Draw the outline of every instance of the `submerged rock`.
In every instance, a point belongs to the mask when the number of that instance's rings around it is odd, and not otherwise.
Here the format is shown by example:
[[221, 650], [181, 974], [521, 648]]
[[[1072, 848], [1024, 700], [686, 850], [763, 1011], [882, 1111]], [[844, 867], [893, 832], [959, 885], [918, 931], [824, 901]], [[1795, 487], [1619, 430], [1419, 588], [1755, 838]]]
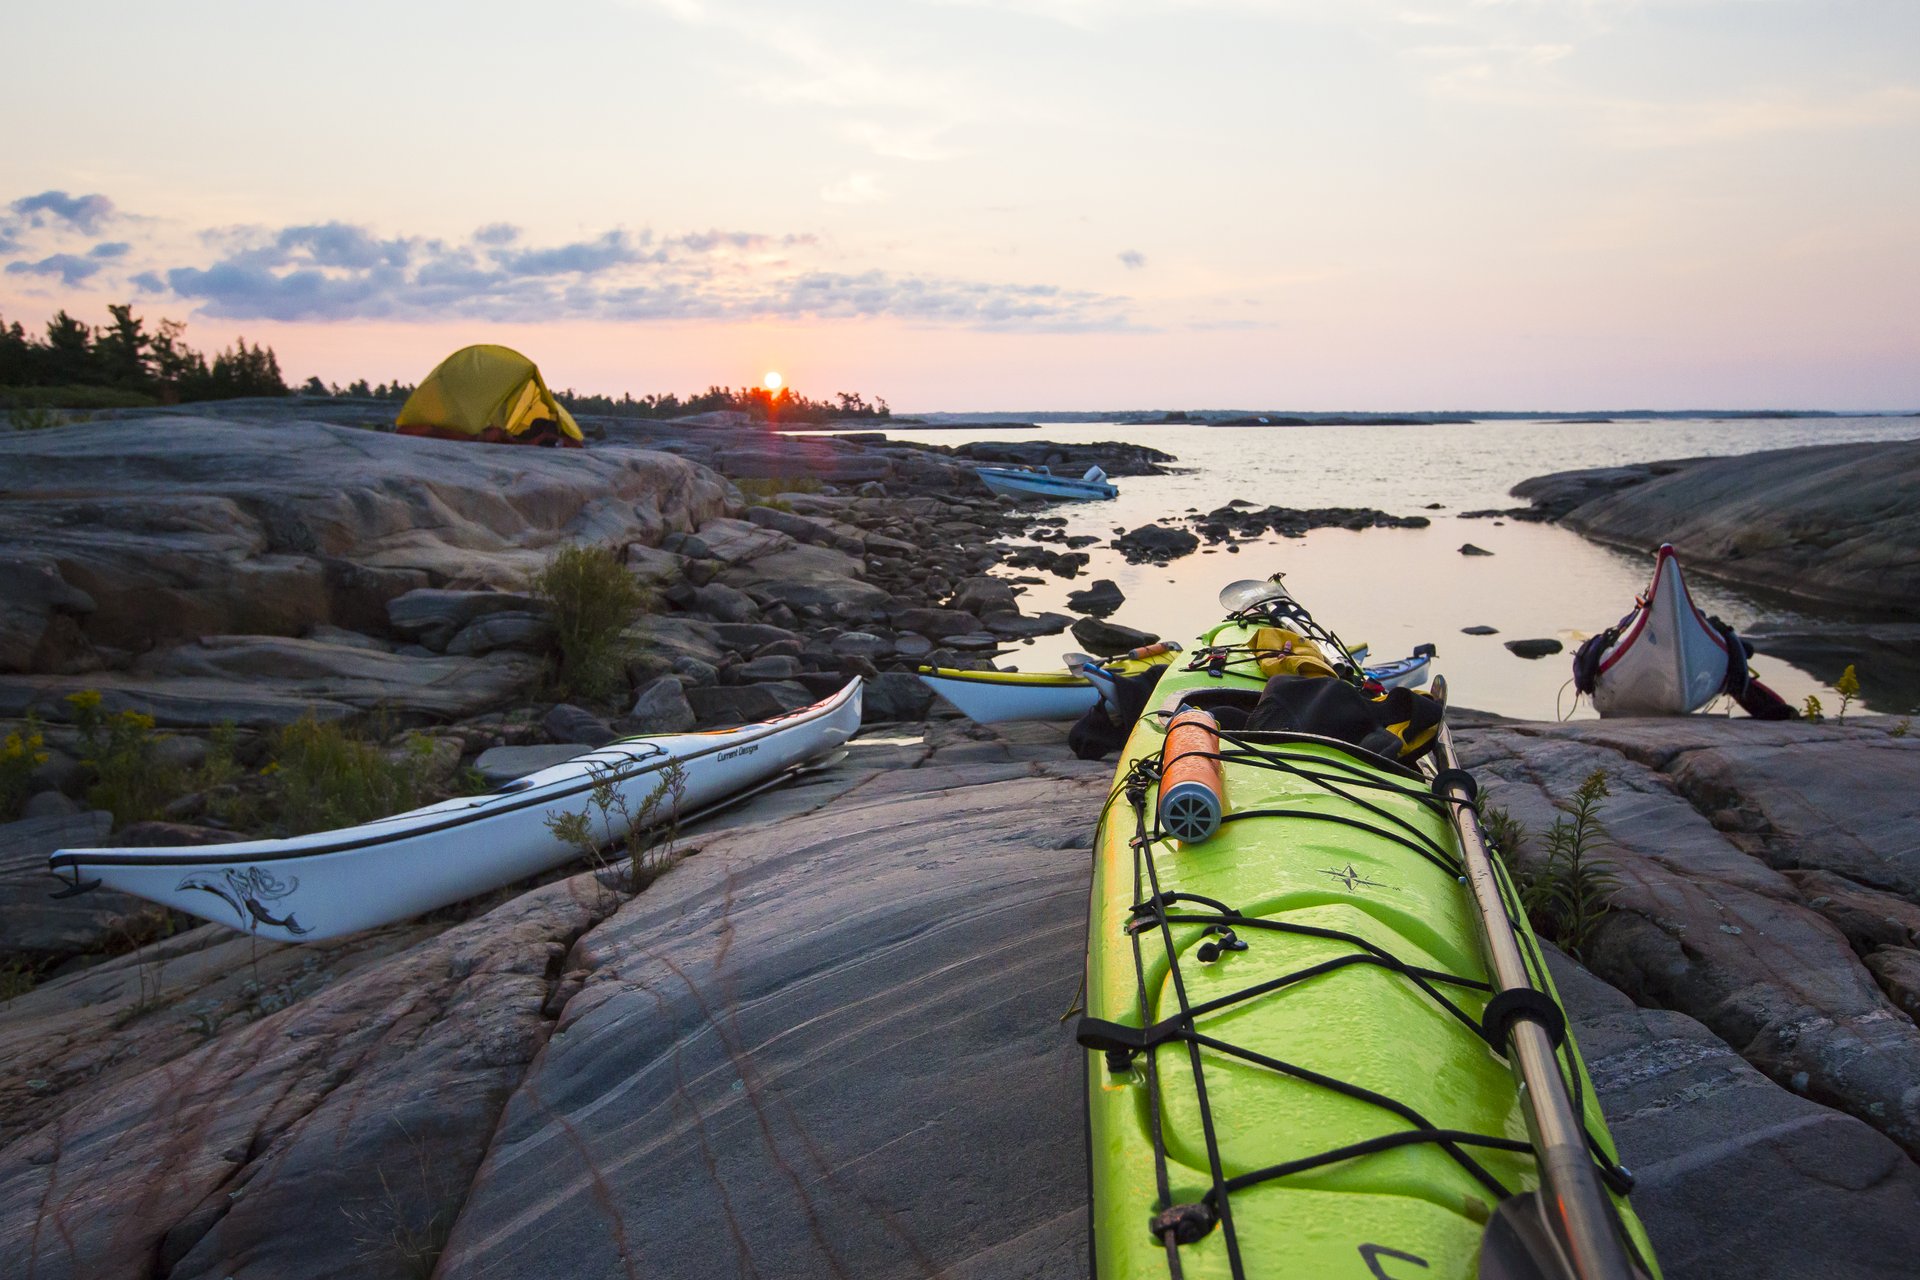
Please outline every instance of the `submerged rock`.
[[1157, 635], [1095, 618], [1081, 618], [1072, 623], [1071, 632], [1075, 639], [1087, 652], [1097, 656], [1111, 656], [1138, 647], [1154, 643], [1159, 639]]
[[1189, 555], [1199, 547], [1200, 539], [1194, 534], [1182, 528], [1147, 523], [1115, 539], [1114, 546], [1122, 552], [1129, 564], [1152, 560], [1165, 560]]
[[1067, 597], [1068, 606], [1078, 612], [1102, 618], [1109, 616], [1124, 603], [1124, 595], [1114, 582], [1108, 579], [1097, 579], [1087, 588], [1070, 592]]

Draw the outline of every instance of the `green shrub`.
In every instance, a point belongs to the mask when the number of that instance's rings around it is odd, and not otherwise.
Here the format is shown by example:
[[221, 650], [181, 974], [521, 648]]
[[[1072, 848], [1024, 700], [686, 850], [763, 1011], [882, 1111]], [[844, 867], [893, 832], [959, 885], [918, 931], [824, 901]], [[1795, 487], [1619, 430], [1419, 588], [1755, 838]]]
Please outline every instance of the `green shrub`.
[[614, 553], [602, 547], [575, 545], [559, 549], [532, 581], [533, 592], [547, 605], [553, 629], [554, 643], [552, 681], [557, 695], [598, 702], [624, 692], [627, 645], [622, 632], [652, 605], [651, 593], [633, 578]]
[[44, 741], [36, 723], [30, 719], [24, 728], [9, 733], [0, 743], [0, 821], [9, 821], [17, 817], [29, 796], [31, 777], [35, 770], [50, 758], [44, 748]]
[[428, 802], [431, 790], [428, 775], [433, 746], [424, 738], [412, 737], [398, 760], [376, 745], [350, 733], [338, 723], [321, 723], [310, 715], [276, 734], [274, 763], [267, 768], [276, 785], [281, 827], [288, 836], [349, 826], [402, 812]]
[[104, 712], [100, 693], [91, 689], [68, 695], [85, 754], [81, 761], [95, 771], [95, 780], [86, 797], [90, 805], [113, 812], [115, 828], [158, 817], [166, 805], [184, 793], [186, 780], [179, 768], [163, 764], [158, 757], [154, 717], [131, 710]]

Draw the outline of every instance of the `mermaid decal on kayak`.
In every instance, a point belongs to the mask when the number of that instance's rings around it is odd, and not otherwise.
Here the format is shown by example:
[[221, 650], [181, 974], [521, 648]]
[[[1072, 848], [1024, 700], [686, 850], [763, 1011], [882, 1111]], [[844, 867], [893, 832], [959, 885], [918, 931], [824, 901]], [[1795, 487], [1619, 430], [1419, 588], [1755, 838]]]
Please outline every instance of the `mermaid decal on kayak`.
[[226, 902], [235, 912], [242, 928], [252, 933], [261, 924], [284, 930], [292, 935], [306, 935], [312, 928], [298, 924], [291, 910], [277, 919], [263, 903], [287, 897], [298, 889], [299, 877], [289, 876], [283, 881], [258, 866], [248, 866], [244, 870], [224, 869], [217, 878], [213, 872], [199, 872], [186, 876], [177, 887], [181, 891], [197, 890], [211, 894]]

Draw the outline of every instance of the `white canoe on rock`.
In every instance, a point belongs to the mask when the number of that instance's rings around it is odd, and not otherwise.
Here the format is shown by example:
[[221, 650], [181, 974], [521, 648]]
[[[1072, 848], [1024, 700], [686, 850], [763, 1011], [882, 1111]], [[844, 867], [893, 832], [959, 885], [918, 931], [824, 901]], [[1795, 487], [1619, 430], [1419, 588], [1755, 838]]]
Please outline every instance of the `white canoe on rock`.
[[[61, 850], [50, 856], [49, 867], [78, 893], [102, 885], [262, 937], [291, 942], [323, 940], [408, 918], [569, 862], [581, 852], [548, 829], [548, 816], [585, 811], [597, 777], [611, 778], [636, 815], [672, 763], [683, 770], [683, 790], [674, 813], [660, 807], [659, 820], [685, 819], [834, 751], [854, 736], [861, 722], [861, 682], [857, 677], [828, 699], [765, 722], [725, 730], [624, 739], [515, 781], [487, 796], [461, 797], [355, 827], [288, 838], [208, 846]], [[595, 833], [614, 841], [627, 835], [615, 812], [611, 832], [594, 812]]]
[[[1575, 658], [1576, 687], [1590, 683], [1595, 708], [1604, 717], [1685, 715], [1708, 703], [1727, 686], [1730, 663], [1727, 640], [1694, 604], [1684, 582], [1673, 547], [1663, 544], [1658, 551], [1651, 583], [1629, 616], [1587, 645], [1597, 645], [1597, 653], [1584, 645]], [[1591, 674], [1583, 678], [1583, 663]]]

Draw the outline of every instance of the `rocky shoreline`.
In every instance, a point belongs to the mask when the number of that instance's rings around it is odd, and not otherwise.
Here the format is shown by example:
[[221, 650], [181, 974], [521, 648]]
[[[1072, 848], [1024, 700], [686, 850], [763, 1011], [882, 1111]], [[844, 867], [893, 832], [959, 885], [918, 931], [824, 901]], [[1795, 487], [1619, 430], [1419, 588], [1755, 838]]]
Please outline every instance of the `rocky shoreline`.
[[[1057, 724], [989, 729], [948, 721], [856, 739], [848, 759], [687, 835], [686, 859], [636, 897], [583, 872], [501, 892], [462, 911], [312, 947], [259, 944], [207, 925], [47, 983], [9, 1004], [0, 1037], [0, 1241], [38, 1277], [392, 1276], [711, 1275], [717, 1270], [797, 1275], [1028, 1277], [1085, 1271], [1080, 1056], [1069, 1015], [1083, 962], [1086, 857], [1110, 770], [1066, 755]], [[1908, 876], [1911, 789], [1856, 790], [1840, 769], [1813, 770], [1789, 793], [1776, 784], [1810, 750], [1913, 778], [1920, 749], [1878, 720], [1840, 726], [1636, 723], [1574, 727], [1479, 719], [1466, 715], [1459, 739], [1495, 803], [1530, 830], [1525, 859], [1569, 786], [1597, 766], [1615, 780], [1601, 811], [1624, 890], [1588, 958], [1601, 978], [1556, 955], [1555, 974], [1669, 1280], [1726, 1275], [1850, 1278], [1898, 1273], [1920, 1242], [1911, 991], [1875, 983], [1914, 954], [1920, 907], [1889, 885]]]
[[[685, 423], [585, 418], [592, 443], [585, 451], [501, 448], [399, 437], [382, 428], [387, 405], [244, 400], [166, 412], [117, 413], [47, 432], [0, 433], [0, 585], [0, 739], [35, 740], [21, 817], [46, 828], [1, 827], [0, 917], [15, 924], [1, 950], [40, 974], [107, 942], [134, 904], [116, 899], [50, 917], [28, 847], [144, 838], [97, 829], [83, 811], [97, 782], [75, 698], [98, 694], [100, 713], [150, 717], [156, 756], [190, 776], [223, 731], [239, 767], [270, 768], [275, 737], [303, 720], [342, 723], [430, 766], [434, 787], [499, 784], [627, 733], [680, 731], [757, 721], [810, 703], [861, 676], [868, 722], [922, 721], [934, 697], [911, 673], [919, 663], [978, 669], [1007, 649], [1067, 630], [1075, 617], [1021, 612], [1022, 581], [989, 575], [1000, 564], [1073, 579], [1089, 560], [1048, 518], [991, 494], [970, 473], [974, 461], [1103, 467], [1116, 476], [1154, 473], [1173, 459], [1140, 445], [1025, 443], [925, 447], [889, 442], [883, 434], [785, 435], [718, 416]], [[546, 689], [552, 622], [528, 583], [557, 548], [578, 542], [612, 549], [653, 602], [624, 634], [625, 694], [593, 706], [558, 702]], [[187, 784], [160, 812], [172, 842], [232, 839], [226, 805]], [[1098, 589], [1079, 633], [1102, 639], [1094, 614], [1114, 607]]]
[[1540, 517], [1549, 518], [1598, 541], [1649, 552], [1665, 541], [1681, 552], [1689, 566], [1736, 584], [1810, 603], [1900, 619], [1920, 616], [1920, 441], [1806, 446], [1726, 457], [1696, 458], [1550, 474], [1525, 481], [1512, 490]]
[[1849, 664], [1858, 666], [1871, 708], [1902, 714], [1920, 708], [1920, 485], [1920, 441], [1809, 446], [1726, 457], [1694, 458], [1556, 473], [1530, 479], [1512, 489], [1529, 507], [1472, 514], [1555, 521], [1598, 542], [1648, 553], [1671, 542], [1688, 571], [1702, 573], [1823, 617], [1819, 623], [1756, 628], [1745, 635], [1760, 652], [1792, 661], [1833, 684]]
[[[43, 743], [20, 820], [0, 824], [0, 932], [10, 985], [0, 1012], [0, 1242], [41, 1277], [653, 1274], [1040, 1276], [1085, 1270], [1080, 1064], [1068, 1014], [1084, 955], [1086, 854], [1111, 771], [1070, 757], [1058, 724], [986, 729], [946, 716], [910, 672], [921, 661], [965, 667], [1069, 626], [1083, 648], [1132, 642], [1099, 620], [1119, 603], [1108, 582], [1073, 595], [1078, 617], [1026, 614], [1001, 564], [1075, 579], [1088, 561], [1051, 521], [977, 489], [967, 462], [1040, 462], [1139, 475], [1173, 460], [1134, 446], [906, 446], [879, 437], [777, 436], [735, 425], [594, 421], [584, 454], [400, 440], [348, 405], [326, 423], [279, 403], [132, 415], [0, 440], [0, 739], [35, 728]], [[1548, 725], [1456, 712], [1463, 759], [1510, 822], [1516, 866], [1540, 865], [1548, 830], [1584, 777], [1605, 771], [1604, 855], [1619, 883], [1583, 950], [1555, 970], [1669, 1280], [1727, 1274], [1863, 1277], [1898, 1272], [1920, 1247], [1920, 807], [1920, 742], [1889, 716], [1781, 725], [1711, 718]], [[159, 821], [122, 827], [92, 807], [77, 692], [150, 716], [167, 766], [197, 778], [220, 751], [257, 772], [278, 732], [304, 719], [358, 726], [446, 789], [468, 774], [490, 786], [624, 732], [739, 723], [810, 702], [856, 673], [867, 680], [867, 733], [841, 762], [693, 830], [678, 864], [638, 895], [602, 873], [565, 870], [402, 924], [314, 947], [269, 945], [102, 894], [50, 904], [44, 857], [59, 845], [227, 839], [213, 791], [177, 796]], [[631, 628], [619, 702], [587, 706], [540, 697], [550, 626], [527, 578], [558, 545], [612, 546], [655, 603]], [[1236, 503], [1115, 534], [1115, 549], [1150, 560], [1319, 523], [1405, 523], [1378, 511], [1301, 512]], [[1703, 461], [1528, 483], [1563, 519], [1710, 465]], [[1864, 534], [1837, 542], [1850, 562], [1871, 561]], [[1682, 485], [1661, 503], [1703, 501]]]

